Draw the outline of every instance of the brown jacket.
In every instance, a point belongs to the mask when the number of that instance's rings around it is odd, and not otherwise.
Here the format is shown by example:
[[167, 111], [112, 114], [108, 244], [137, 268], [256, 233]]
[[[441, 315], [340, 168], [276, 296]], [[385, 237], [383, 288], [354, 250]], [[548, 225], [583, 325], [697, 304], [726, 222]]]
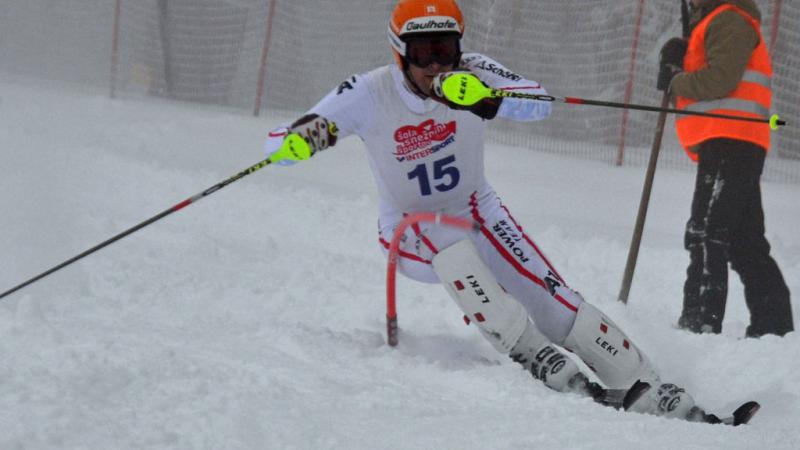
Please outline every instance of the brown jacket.
[[[671, 82], [671, 90], [674, 95], [700, 100], [711, 100], [725, 97], [734, 90], [740, 82], [752, 53], [759, 43], [759, 34], [738, 12], [727, 11], [718, 15], [707, 28], [705, 42], [708, 67], [695, 72], [677, 74]], [[720, 5], [727, 3], [739, 7], [757, 20], [761, 21], [761, 13], [753, 0], [710, 0], [693, 13], [689, 24], [693, 27]]]

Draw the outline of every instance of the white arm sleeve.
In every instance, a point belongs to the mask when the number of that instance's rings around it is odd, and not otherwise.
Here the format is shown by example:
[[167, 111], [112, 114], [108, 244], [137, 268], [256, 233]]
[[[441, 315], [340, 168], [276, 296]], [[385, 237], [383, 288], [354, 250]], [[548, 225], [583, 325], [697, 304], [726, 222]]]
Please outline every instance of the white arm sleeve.
[[[533, 94], [547, 95], [546, 90], [537, 82], [526, 79], [508, 69], [496, 61], [484, 55], [476, 53], [465, 53], [462, 60], [462, 66], [472, 72], [491, 88]], [[498, 113], [498, 117], [519, 121], [534, 121], [546, 119], [551, 113], [551, 102], [547, 102], [522, 99], [504, 98]]]
[[307, 112], [311, 114], [317, 114], [335, 123], [339, 129], [338, 138], [341, 139], [353, 134], [360, 135], [362, 131], [368, 128], [373, 116], [373, 104], [367, 82], [362, 75], [354, 75], [343, 82]]
[[[369, 125], [369, 120], [373, 116], [369, 90], [363, 77], [357, 75], [351, 77], [332, 91], [310, 110], [305, 114], [316, 114], [336, 124], [338, 129], [338, 140], [353, 134], [358, 134]], [[268, 157], [280, 149], [289, 130], [290, 125], [282, 125], [272, 130], [269, 134], [264, 145], [264, 149]], [[293, 165], [297, 161], [283, 160], [276, 164], [283, 165]]]

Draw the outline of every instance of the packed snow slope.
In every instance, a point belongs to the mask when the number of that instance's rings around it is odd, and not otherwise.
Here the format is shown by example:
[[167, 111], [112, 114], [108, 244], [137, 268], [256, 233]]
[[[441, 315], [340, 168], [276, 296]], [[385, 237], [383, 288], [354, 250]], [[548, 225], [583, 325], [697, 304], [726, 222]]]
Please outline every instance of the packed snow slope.
[[[266, 168], [6, 298], [0, 304], [0, 449], [500, 449], [523, 448], [606, 449], [796, 449], [800, 419], [800, 340], [795, 332], [784, 338], [742, 339], [748, 319], [740, 283], [733, 274], [723, 335], [692, 335], [676, 328], [687, 256], [681, 244], [693, 186], [692, 173], [658, 172], [629, 306], [616, 302], [645, 170], [578, 161], [516, 148], [488, 146], [487, 174], [511, 211], [572, 286], [615, 319], [660, 367], [664, 378], [685, 386], [709, 411], [728, 412], [744, 400], [757, 399], [764, 407], [749, 426], [736, 428], [695, 424], [609, 410], [580, 397], [550, 391], [463, 324], [459, 310], [441, 287], [399, 280], [400, 345], [393, 349], [385, 344], [385, 261], [377, 245], [376, 196], [361, 142], [352, 137], [304, 164]], [[103, 94], [0, 78], [0, 291], [6, 290], [262, 160], [262, 138], [280, 120], [249, 117], [240, 112], [149, 100], [112, 100]], [[800, 293], [800, 186], [764, 183], [768, 238], [794, 296], [795, 323]]]

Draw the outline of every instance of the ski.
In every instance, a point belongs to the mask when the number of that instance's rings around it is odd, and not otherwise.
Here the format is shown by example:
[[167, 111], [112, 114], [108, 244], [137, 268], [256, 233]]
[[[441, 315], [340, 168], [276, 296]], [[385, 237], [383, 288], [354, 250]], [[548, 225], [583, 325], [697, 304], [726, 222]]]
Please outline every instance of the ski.
[[[683, 419], [691, 422], [695, 422], [713, 424], [721, 424], [733, 426], [737, 426], [747, 424], [758, 411], [761, 405], [755, 401], [748, 401], [737, 408], [730, 416], [720, 417], [718, 415], [706, 412], [703, 408], [696, 406], [692, 407]], [[622, 404], [623, 409], [627, 411], [635, 402], [652, 387], [649, 383], [638, 381], [625, 395]]]
[[753, 401], [749, 401], [738, 407], [730, 416], [721, 418], [714, 414], [708, 414], [699, 407], [694, 408], [687, 420], [694, 421], [703, 422], [711, 424], [721, 424], [733, 426], [737, 426], [747, 424], [758, 411], [760, 408], [760, 403]]
[[[592, 398], [596, 403], [619, 410], [628, 411], [632, 405], [652, 387], [649, 383], [638, 381], [629, 389], [607, 389], [596, 383], [591, 381], [584, 375], [579, 373], [569, 382], [569, 391], [584, 396]], [[760, 404], [754, 401], [750, 401], [741, 405], [729, 416], [723, 417], [707, 412], [699, 406], [694, 406], [682, 420], [693, 422], [713, 424], [721, 424], [735, 426], [747, 424], [760, 408]]]

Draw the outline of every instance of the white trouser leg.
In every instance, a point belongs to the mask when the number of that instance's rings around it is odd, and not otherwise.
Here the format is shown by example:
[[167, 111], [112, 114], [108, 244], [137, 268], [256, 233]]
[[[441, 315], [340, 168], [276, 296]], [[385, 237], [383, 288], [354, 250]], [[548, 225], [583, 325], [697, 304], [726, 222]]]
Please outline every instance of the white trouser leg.
[[640, 379], [655, 385], [659, 385], [659, 376], [647, 357], [637, 348], [615, 323], [608, 318], [599, 310], [585, 301], [580, 307], [574, 325], [564, 342], [563, 346], [576, 354], [591, 368], [595, 371], [600, 380], [610, 388], [619, 389], [627, 389]]
[[463, 240], [440, 252], [433, 260], [433, 267], [446, 289], [471, 322], [475, 324], [486, 339], [501, 353], [510, 353], [511, 358], [519, 363], [549, 387], [558, 391], [567, 391], [570, 380], [579, 372], [577, 365], [549, 341], [536, 327], [529, 317], [526, 310], [513, 298], [504, 292], [480, 258], [470, 240]]

